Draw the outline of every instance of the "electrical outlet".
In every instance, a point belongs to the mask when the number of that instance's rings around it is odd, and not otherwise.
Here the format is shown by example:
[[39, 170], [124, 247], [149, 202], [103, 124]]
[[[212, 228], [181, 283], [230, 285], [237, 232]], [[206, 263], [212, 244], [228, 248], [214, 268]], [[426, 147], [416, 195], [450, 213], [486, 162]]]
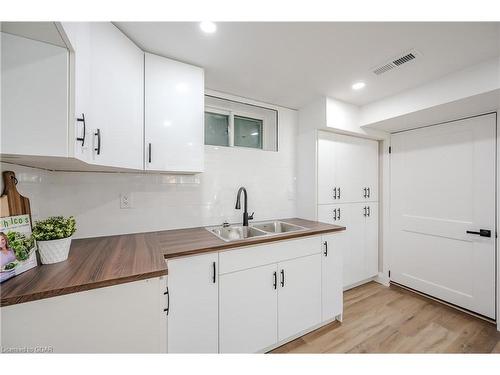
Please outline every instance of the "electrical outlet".
[[133, 208], [132, 193], [121, 193], [120, 196], [120, 208], [123, 209], [128, 209]]

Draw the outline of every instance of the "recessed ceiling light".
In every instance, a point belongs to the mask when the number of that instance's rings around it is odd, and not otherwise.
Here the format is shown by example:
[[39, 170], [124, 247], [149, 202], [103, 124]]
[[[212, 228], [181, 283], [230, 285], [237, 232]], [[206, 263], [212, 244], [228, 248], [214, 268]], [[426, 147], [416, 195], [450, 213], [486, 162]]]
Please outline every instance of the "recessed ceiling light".
[[353, 84], [352, 87], [353, 90], [359, 90], [365, 87], [367, 85], [363, 82], [357, 82]]
[[203, 32], [208, 33], [213, 33], [216, 31], [217, 27], [215, 23], [210, 21], [202, 21], [204, 22], [200, 22], [200, 27]]

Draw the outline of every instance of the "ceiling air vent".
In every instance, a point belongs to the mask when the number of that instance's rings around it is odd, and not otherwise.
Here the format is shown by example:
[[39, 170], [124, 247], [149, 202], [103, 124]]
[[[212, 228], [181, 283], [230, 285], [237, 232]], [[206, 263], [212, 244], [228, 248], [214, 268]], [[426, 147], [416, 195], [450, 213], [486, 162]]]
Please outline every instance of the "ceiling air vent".
[[380, 75], [394, 69], [399, 67], [404, 64], [416, 59], [420, 55], [417, 51], [413, 50], [412, 51], [403, 53], [403, 54], [395, 57], [389, 61], [372, 69], [373, 73], [377, 75]]

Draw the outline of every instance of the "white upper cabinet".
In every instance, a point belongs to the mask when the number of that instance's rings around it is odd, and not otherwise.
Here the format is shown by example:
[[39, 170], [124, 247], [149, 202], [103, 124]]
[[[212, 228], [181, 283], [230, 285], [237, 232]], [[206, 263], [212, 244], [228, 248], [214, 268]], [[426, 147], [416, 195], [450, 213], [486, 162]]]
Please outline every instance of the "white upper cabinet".
[[64, 157], [68, 157], [68, 53], [67, 49], [50, 44], [0, 32], [1, 39], [1, 154]]
[[74, 106], [74, 117], [69, 121], [74, 130], [74, 156], [89, 163], [104, 166], [142, 170], [143, 166], [143, 121], [144, 53], [118, 29], [111, 22], [95, 22], [91, 23], [63, 23], [62, 25], [74, 54], [73, 58]]
[[378, 145], [377, 141], [337, 134], [320, 132], [318, 138], [318, 204], [328, 204], [369, 201], [378, 201]]
[[145, 58], [145, 143], [144, 147], [145, 161], [145, 170], [190, 173], [202, 172], [204, 165], [204, 73], [203, 69], [151, 54], [146, 53]]

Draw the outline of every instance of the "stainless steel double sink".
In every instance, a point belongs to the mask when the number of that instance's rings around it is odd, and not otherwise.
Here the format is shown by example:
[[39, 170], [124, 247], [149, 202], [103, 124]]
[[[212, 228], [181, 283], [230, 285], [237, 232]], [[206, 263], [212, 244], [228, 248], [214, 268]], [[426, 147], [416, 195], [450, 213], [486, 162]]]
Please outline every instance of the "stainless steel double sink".
[[273, 236], [282, 233], [300, 231], [309, 229], [304, 227], [282, 221], [269, 221], [267, 222], [256, 223], [246, 227], [239, 225], [225, 225], [210, 227], [206, 228], [210, 233], [227, 242], [240, 240], [254, 237]]

